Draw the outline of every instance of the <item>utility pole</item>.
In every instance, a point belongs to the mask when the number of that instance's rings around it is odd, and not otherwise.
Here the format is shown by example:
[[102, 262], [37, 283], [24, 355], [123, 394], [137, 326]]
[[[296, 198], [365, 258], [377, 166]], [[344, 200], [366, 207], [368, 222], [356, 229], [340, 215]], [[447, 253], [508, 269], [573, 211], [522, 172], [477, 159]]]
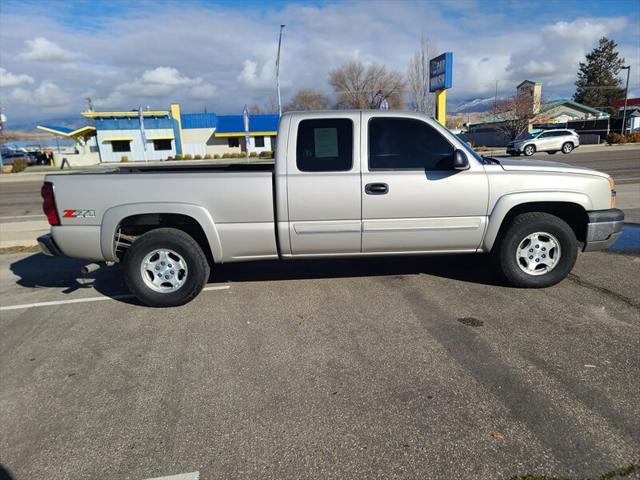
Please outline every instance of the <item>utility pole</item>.
[[277, 92], [278, 102], [279, 116], [283, 116], [282, 115], [281, 94], [280, 89], [279, 75], [280, 57], [282, 38], [283, 29], [285, 28], [285, 24], [281, 24], [280, 27], [279, 39], [277, 55], [276, 64], [276, 74]]
[[621, 134], [624, 135], [625, 132], [626, 114], [628, 95], [628, 89], [630, 73], [630, 66], [624, 66], [620, 68], [622, 69], [626, 69], [627, 71], [627, 75], [625, 91], [625, 98], [623, 112], [623, 117], [621, 130]]

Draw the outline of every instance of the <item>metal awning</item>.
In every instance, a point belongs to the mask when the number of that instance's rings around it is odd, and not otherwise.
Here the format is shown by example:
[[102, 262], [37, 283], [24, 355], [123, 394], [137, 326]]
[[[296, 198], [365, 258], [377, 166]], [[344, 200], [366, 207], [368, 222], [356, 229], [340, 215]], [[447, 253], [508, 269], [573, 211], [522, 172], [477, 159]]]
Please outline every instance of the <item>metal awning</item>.
[[110, 138], [105, 138], [101, 140], [104, 142], [123, 141], [133, 141], [133, 137], [108, 137]]
[[151, 137], [147, 137], [147, 140], [151, 141], [158, 140], [174, 140], [176, 139], [172, 136], [155, 136]]

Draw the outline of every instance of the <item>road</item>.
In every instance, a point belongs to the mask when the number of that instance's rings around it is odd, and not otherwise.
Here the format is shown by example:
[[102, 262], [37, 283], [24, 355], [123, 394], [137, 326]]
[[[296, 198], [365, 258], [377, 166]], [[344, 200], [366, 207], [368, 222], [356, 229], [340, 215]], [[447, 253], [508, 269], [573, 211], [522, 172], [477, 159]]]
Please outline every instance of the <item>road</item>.
[[[576, 150], [570, 155], [557, 154], [552, 156], [544, 153], [535, 154], [532, 158], [559, 161], [600, 170], [613, 175], [619, 186], [633, 184], [638, 187], [621, 187], [622, 191], [637, 192], [637, 207], [640, 213], [640, 174], [640, 148], [626, 147], [615, 147], [603, 148], [583, 147]], [[40, 190], [43, 181], [39, 177], [38, 180], [12, 183], [0, 183], [0, 221], [6, 217], [25, 216], [30, 219], [32, 215], [42, 215]], [[637, 222], [640, 223], [640, 216]]]

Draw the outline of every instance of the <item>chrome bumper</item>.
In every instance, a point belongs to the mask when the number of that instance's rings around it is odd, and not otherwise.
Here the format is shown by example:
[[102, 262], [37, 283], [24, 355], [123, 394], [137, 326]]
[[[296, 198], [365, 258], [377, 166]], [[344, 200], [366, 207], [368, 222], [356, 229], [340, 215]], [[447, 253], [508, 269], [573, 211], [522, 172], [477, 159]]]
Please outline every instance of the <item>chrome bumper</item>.
[[39, 247], [45, 255], [52, 256], [61, 256], [63, 255], [55, 243], [51, 234], [47, 234], [42, 236], [37, 239]]
[[624, 213], [618, 209], [603, 210], [588, 212], [589, 222], [587, 226], [586, 241], [583, 250], [586, 252], [606, 249], [614, 243], [620, 235], [624, 224]]

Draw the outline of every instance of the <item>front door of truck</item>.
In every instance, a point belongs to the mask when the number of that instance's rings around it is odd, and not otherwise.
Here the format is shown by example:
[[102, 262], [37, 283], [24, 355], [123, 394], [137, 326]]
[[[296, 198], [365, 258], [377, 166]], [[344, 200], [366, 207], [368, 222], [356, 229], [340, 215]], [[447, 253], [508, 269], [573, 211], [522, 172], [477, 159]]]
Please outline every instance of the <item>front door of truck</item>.
[[454, 170], [452, 164], [455, 147], [449, 133], [435, 123], [417, 115], [413, 118], [406, 115], [394, 117], [392, 112], [385, 113], [363, 112], [361, 125], [362, 175], [363, 252], [430, 252], [475, 251], [480, 245], [486, 222], [488, 198], [488, 182], [483, 165], [466, 153], [470, 164], [467, 170]]
[[291, 251], [293, 255], [346, 254], [361, 252], [361, 216], [359, 134], [359, 113], [334, 113], [330, 117], [321, 114], [316, 118], [292, 119], [287, 170], [287, 190]]

